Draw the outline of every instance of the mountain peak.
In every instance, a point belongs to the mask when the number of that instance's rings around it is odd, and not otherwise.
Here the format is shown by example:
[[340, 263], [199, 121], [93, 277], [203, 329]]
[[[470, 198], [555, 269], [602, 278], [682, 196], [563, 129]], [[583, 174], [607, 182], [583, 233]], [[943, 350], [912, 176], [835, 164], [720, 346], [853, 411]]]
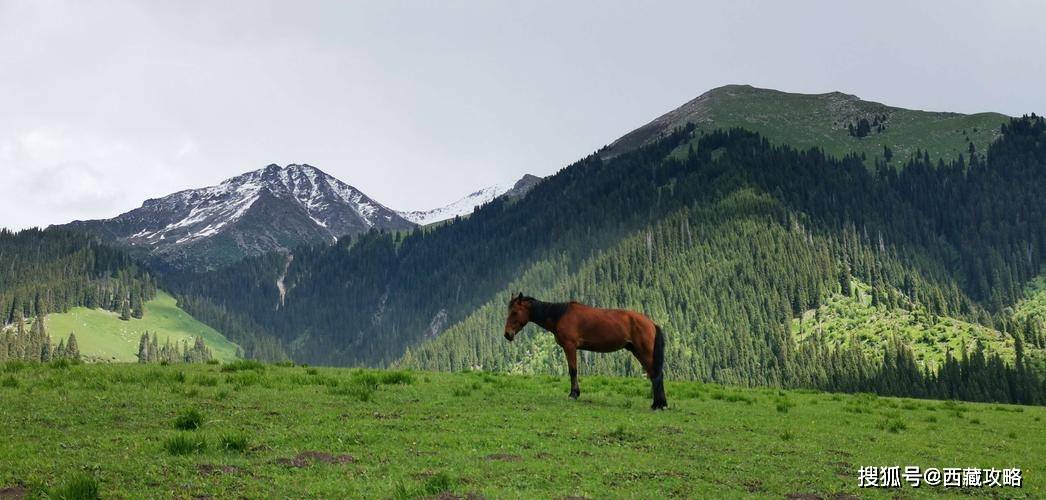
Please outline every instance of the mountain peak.
[[[619, 138], [599, 153], [606, 159], [649, 143], [676, 128], [691, 123], [695, 125], [697, 134], [737, 127], [760, 133], [771, 140], [801, 148], [818, 147], [831, 154], [841, 156], [851, 153], [864, 153], [870, 163], [888, 146], [895, 155], [902, 157], [918, 149], [943, 158], [955, 158], [966, 150], [970, 141], [979, 148], [985, 147], [998, 135], [1001, 124], [1009, 118], [992, 112], [968, 115], [956, 113], [920, 111], [889, 106], [875, 102], [862, 100], [858, 96], [837, 91], [815, 94], [794, 93], [739, 84], [731, 84], [712, 89]], [[853, 135], [852, 130], [863, 119], [876, 128], [871, 134]]]
[[[300, 245], [333, 241], [344, 236], [365, 232], [373, 228], [394, 230], [407, 229], [414, 226], [394, 211], [368, 197], [359, 190], [308, 164], [291, 164], [284, 167], [270, 163], [265, 167], [226, 179], [217, 185], [180, 191], [161, 198], [148, 200], [141, 207], [111, 219], [70, 223], [74, 227], [90, 230], [134, 246], [148, 248], [155, 254], [175, 263], [202, 264], [208, 267], [225, 264], [246, 256], [277, 250], [286, 250]], [[204, 248], [189, 252], [188, 246]]]

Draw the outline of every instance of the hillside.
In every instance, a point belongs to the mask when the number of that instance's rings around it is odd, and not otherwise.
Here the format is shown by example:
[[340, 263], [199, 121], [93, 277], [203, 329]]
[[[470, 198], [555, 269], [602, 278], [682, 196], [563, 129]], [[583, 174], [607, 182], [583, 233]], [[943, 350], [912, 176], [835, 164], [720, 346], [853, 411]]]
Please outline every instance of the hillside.
[[[1010, 118], [997, 113], [966, 114], [910, 110], [862, 100], [855, 96], [838, 92], [822, 94], [803, 94], [756, 88], [746, 85], [726, 85], [709, 91], [678, 108], [627, 134], [611, 144], [602, 154], [613, 156], [648, 143], [656, 137], [688, 123], [694, 123], [701, 132], [738, 127], [760, 133], [776, 143], [790, 145], [799, 149], [822, 148], [827, 154], [840, 157], [852, 152], [865, 155], [870, 166], [883, 157], [884, 147], [892, 149], [894, 166], [901, 165], [918, 150], [928, 153], [931, 158], [950, 161], [962, 154], [969, 158], [969, 144], [982, 153], [1000, 135], [1000, 126]], [[862, 118], [877, 124], [877, 119], [882, 120], [883, 130], [876, 128], [863, 137], [851, 136], [848, 126], [857, 125]]]
[[[646, 410], [649, 386], [639, 378], [583, 377], [580, 401], [566, 398], [568, 381], [561, 377], [466, 373], [392, 372], [243, 365], [119, 366], [102, 364], [64, 367], [8, 365], [0, 375], [0, 424], [7, 436], [0, 443], [0, 490], [39, 495], [48, 490], [55, 494], [84, 474], [103, 497], [418, 497], [554, 498], [574, 496], [729, 498], [742, 497], [840, 498], [878, 493], [919, 497], [959, 491], [940, 486], [874, 491], [857, 488], [860, 466], [1022, 468], [1023, 488], [1000, 487], [972, 490], [976, 493], [1032, 498], [1046, 495], [1034, 472], [1045, 468], [1044, 408], [902, 399], [796, 391], [733, 388], [690, 382], [668, 381], [669, 409], [660, 413]], [[199, 430], [177, 430], [175, 422], [191, 408], [199, 412]]]
[[161, 346], [168, 338], [172, 344], [185, 340], [191, 344], [195, 337], [202, 336], [215, 358], [226, 361], [236, 359], [237, 346], [229, 341], [214, 329], [201, 323], [177, 306], [175, 299], [161, 289], [153, 299], [144, 303], [144, 317], [121, 321], [118, 313], [103, 310], [75, 307], [66, 312], [49, 314], [45, 319], [45, 324], [53, 339], [53, 344], [75, 332], [81, 354], [86, 361], [101, 362], [136, 362], [139, 339], [144, 332], [158, 335]]
[[[973, 350], [977, 343], [983, 344], [986, 354], [996, 354], [1008, 362], [1013, 362], [1015, 357], [1013, 336], [982, 325], [944, 316], [936, 316], [917, 306], [908, 309], [880, 306], [874, 307], [870, 286], [857, 282], [854, 287], [854, 295], [833, 294], [817, 309], [808, 311], [792, 320], [792, 330], [797, 342], [815, 342], [847, 347], [854, 341], [868, 353], [881, 353], [894, 335], [898, 336], [911, 346], [917, 362], [932, 369], [940, 368], [948, 352], [957, 357]], [[1046, 350], [1030, 343], [1025, 348], [1026, 361], [1042, 369], [1046, 368]], [[1024, 309], [1041, 302], [1046, 292], [1037, 290], [1020, 303], [1015, 316], [1019, 318], [1035, 313]]]

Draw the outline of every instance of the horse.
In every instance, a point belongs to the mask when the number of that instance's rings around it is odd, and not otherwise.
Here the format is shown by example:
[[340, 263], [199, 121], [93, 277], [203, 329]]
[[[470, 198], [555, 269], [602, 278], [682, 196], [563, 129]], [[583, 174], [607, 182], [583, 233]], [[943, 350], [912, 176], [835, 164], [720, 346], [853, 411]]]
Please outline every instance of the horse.
[[509, 301], [504, 336], [510, 343], [527, 323], [534, 323], [553, 334], [566, 355], [571, 383], [569, 397], [576, 400], [580, 395], [577, 365], [577, 349], [605, 353], [626, 349], [632, 353], [643, 367], [651, 382], [653, 398], [652, 409], [659, 410], [667, 407], [663, 384], [664, 346], [665, 336], [661, 328], [645, 315], [629, 310], [595, 308], [578, 302], [552, 303], [544, 302], [520, 293]]

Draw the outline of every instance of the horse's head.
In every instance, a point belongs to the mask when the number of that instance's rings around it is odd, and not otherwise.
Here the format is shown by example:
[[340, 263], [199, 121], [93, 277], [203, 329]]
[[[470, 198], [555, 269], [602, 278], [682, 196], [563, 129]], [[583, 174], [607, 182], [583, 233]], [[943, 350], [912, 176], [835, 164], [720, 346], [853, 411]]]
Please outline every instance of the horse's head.
[[530, 320], [530, 316], [532, 300], [519, 293], [519, 294], [511, 299], [508, 305], [508, 313], [504, 331], [504, 335], [507, 340], [513, 341], [515, 336]]

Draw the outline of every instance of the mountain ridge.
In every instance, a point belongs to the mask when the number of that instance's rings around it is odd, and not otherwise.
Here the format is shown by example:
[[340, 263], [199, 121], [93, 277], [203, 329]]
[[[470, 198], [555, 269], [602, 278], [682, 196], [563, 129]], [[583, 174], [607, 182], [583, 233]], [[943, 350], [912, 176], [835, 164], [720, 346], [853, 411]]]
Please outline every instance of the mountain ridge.
[[[908, 109], [864, 100], [855, 95], [838, 91], [816, 94], [797, 93], [737, 84], [732, 84], [711, 89], [618, 138], [599, 153], [606, 159], [641, 146], [687, 123], [694, 123], [700, 135], [714, 130], [738, 127], [757, 132], [778, 144], [787, 144], [800, 149], [819, 147], [829, 154], [840, 157], [850, 153], [864, 154], [870, 166], [878, 159], [890, 161], [884, 154], [884, 148], [890, 148], [892, 157], [905, 159], [918, 152], [926, 152], [931, 157], [949, 160], [968, 153], [970, 143], [978, 151], [984, 151], [999, 135], [1000, 126], [1011, 117], [999, 113], [987, 112], [968, 114]], [[870, 129], [864, 134], [852, 133], [849, 127], [859, 125], [862, 119], [867, 120]]]
[[286, 251], [300, 245], [335, 241], [341, 237], [364, 232], [372, 228], [392, 230], [410, 229], [414, 225], [356, 188], [308, 164], [291, 164], [285, 167], [271, 165], [229, 178], [216, 185], [178, 191], [169, 195], [144, 201], [142, 206], [109, 219], [70, 222], [63, 227], [95, 233], [135, 247], [145, 248], [160, 260], [178, 267], [188, 266], [217, 267], [245, 256], [274, 251]]

